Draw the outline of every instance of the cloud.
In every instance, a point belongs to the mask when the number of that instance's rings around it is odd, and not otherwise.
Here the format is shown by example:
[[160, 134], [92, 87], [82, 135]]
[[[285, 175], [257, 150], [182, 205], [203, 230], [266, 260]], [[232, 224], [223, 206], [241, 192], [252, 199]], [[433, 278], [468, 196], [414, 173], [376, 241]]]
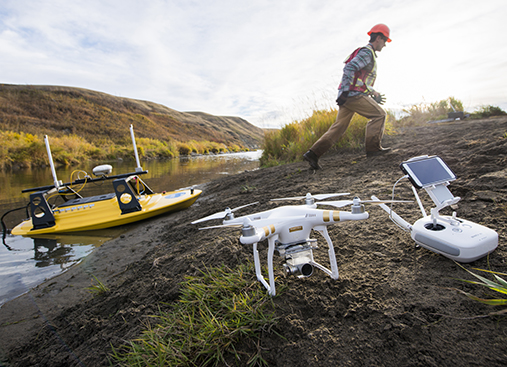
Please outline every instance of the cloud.
[[469, 0], [363, 1], [359, 2], [295, 0], [238, 2], [230, 0], [202, 1], [125, 0], [120, 1], [4, 0], [0, 16], [0, 48], [4, 52], [0, 61], [0, 83], [66, 85], [92, 89], [120, 96], [153, 101], [181, 111], [198, 110], [221, 115], [238, 115], [258, 125], [284, 124], [310, 113], [313, 108], [333, 106], [337, 86], [341, 77], [344, 59], [354, 48], [368, 43], [366, 33], [374, 24], [382, 22], [390, 25], [393, 41], [379, 55], [379, 73], [377, 88], [388, 96], [388, 108], [454, 96], [471, 105], [486, 103], [507, 106], [507, 97], [500, 77], [506, 73], [506, 52], [501, 45], [501, 24], [507, 13], [502, 1], [486, 0], [479, 4]]

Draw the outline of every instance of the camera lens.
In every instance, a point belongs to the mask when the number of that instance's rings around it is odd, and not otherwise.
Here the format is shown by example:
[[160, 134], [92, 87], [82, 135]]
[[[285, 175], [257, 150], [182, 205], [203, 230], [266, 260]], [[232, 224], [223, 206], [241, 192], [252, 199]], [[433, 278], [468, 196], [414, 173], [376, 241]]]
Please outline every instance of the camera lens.
[[306, 277], [312, 275], [313, 271], [313, 266], [310, 264], [304, 264], [301, 268], [300, 270], [302, 275]]

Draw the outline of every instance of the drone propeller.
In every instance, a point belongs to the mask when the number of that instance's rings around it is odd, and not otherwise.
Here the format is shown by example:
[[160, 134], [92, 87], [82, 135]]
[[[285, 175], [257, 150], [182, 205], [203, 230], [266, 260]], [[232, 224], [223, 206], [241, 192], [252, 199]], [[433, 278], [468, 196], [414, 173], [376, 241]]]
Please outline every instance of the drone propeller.
[[353, 199], [355, 200], [340, 200], [336, 201], [318, 202], [315, 204], [320, 205], [329, 205], [338, 208], [344, 207], [349, 205], [370, 204], [375, 204], [377, 205], [391, 203], [410, 203], [414, 201], [400, 200], [360, 200], [357, 198]]
[[224, 224], [222, 225], [218, 225], [205, 227], [199, 228], [199, 230], [203, 230], [221, 228], [240, 228], [244, 226], [243, 224]]
[[232, 220], [232, 213], [240, 209], [253, 205], [260, 203], [258, 202], [254, 202], [256, 203], [252, 203], [238, 207], [232, 209], [228, 208], [221, 212], [216, 213], [206, 217], [199, 219], [195, 221], [191, 222], [191, 224], [194, 224], [215, 219], [225, 219], [230, 216]]
[[[218, 225], [205, 227], [199, 228], [199, 230], [213, 229], [222, 228], [239, 228], [243, 227], [244, 228], [251, 225], [252, 221], [248, 217], [244, 217], [243, 219], [243, 223], [227, 224]], [[251, 205], [253, 204], [248, 204]]]
[[322, 200], [327, 198], [339, 196], [350, 195], [350, 193], [341, 193], [325, 194], [321, 194], [313, 195], [307, 192], [306, 196], [289, 197], [285, 198], [281, 198], [271, 199], [271, 201], [292, 200], [296, 200], [305, 199], [309, 200], [310, 199]]

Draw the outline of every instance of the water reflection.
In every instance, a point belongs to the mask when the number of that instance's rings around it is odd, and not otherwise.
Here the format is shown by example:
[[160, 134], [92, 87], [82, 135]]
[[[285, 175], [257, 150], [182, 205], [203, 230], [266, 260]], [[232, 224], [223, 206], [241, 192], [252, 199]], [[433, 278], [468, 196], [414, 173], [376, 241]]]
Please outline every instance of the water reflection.
[[[43, 281], [61, 273], [90, 253], [96, 247], [108, 240], [119, 236], [125, 228], [117, 227], [112, 229], [89, 232], [83, 234], [40, 236], [36, 238], [27, 238], [8, 235], [5, 239], [4, 245], [0, 245], [0, 305], [26, 292]], [[156, 192], [175, 190], [208, 182], [223, 175], [234, 174], [248, 170], [258, 169], [261, 151], [220, 155], [200, 156], [162, 161], [141, 162], [144, 169], [149, 172], [141, 178]], [[24, 208], [29, 200], [29, 194], [21, 193], [23, 189], [53, 184], [53, 179], [49, 168], [40, 168], [0, 174], [0, 215], [14, 208]], [[135, 171], [135, 162], [114, 161], [87, 164], [79, 168], [91, 174], [93, 167], [106, 163], [113, 165], [113, 175]], [[111, 182], [90, 183], [79, 193], [85, 196], [102, 194], [114, 191]], [[7, 214], [4, 220], [7, 228], [12, 228], [26, 218], [26, 209]], [[64, 182], [72, 181], [71, 176], [75, 168], [64, 167], [57, 169], [58, 179]]]
[[34, 238], [34, 258], [36, 267], [43, 267], [60, 264], [66, 264], [70, 261], [72, 249], [72, 247], [58, 246], [58, 240], [54, 239]]
[[95, 248], [114, 237], [116, 233], [114, 232], [107, 235], [103, 233], [93, 236], [80, 234], [76, 235], [44, 236], [36, 238], [29, 238], [8, 235], [4, 240], [10, 251], [4, 245], [0, 251], [0, 277], [2, 281], [0, 285], [0, 306], [6, 302], [26, 292], [43, 281], [59, 274], [78, 262]]

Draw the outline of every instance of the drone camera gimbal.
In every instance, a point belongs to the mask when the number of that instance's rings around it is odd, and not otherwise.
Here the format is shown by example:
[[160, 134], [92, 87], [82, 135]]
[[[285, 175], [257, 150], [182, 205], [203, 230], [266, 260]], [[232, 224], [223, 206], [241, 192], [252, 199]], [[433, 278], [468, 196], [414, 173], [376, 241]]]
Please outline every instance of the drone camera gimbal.
[[276, 249], [280, 256], [284, 256], [286, 262], [283, 266], [285, 271], [283, 275], [296, 275], [299, 277], [308, 277], [313, 274], [314, 266], [311, 264], [315, 263], [313, 256], [313, 250], [318, 248], [316, 239], [310, 239], [302, 243], [288, 245], [284, 245], [279, 243], [276, 244]]

